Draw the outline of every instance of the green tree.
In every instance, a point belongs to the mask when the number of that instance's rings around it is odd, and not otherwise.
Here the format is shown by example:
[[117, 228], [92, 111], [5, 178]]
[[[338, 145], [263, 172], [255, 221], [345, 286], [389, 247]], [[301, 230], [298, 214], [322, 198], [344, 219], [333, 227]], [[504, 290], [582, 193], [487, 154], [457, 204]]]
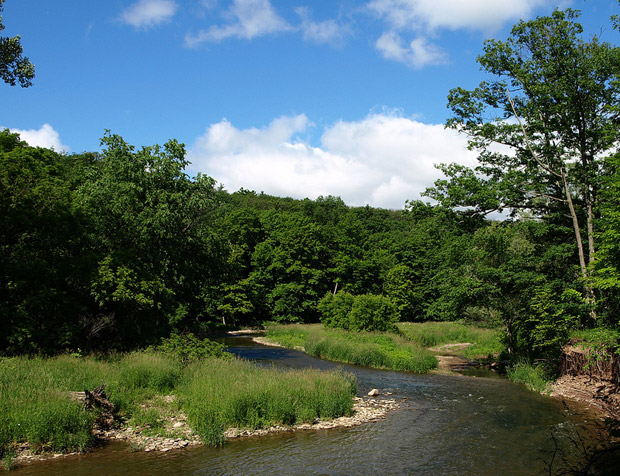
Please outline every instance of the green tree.
[[620, 155], [614, 155], [606, 160], [606, 172], [602, 194], [601, 213], [598, 231], [599, 248], [596, 266], [595, 282], [600, 292], [606, 306], [608, 323], [617, 327], [620, 323], [619, 315], [620, 311]]
[[184, 331], [204, 312], [204, 303], [200, 296], [203, 289], [213, 283], [221, 266], [219, 254], [213, 251], [209, 219], [218, 206], [214, 180], [204, 175], [192, 180], [183, 172], [187, 164], [184, 146], [173, 140], [162, 146], [144, 147], [137, 151], [119, 136], [108, 133], [102, 140], [103, 152], [76, 194], [76, 207], [89, 219], [90, 251], [94, 263], [91, 284], [91, 294], [96, 303], [99, 320], [94, 322], [92, 327], [100, 327], [104, 322], [117, 335], [122, 345], [152, 340], [165, 335], [171, 330]]
[[61, 348], [78, 346], [81, 331], [78, 318], [87, 308], [89, 265], [81, 253], [84, 242], [84, 218], [72, 208], [72, 194], [76, 186], [76, 177], [88, 166], [89, 158], [85, 156], [67, 156], [48, 149], [30, 147], [16, 135], [6, 130], [0, 133], [0, 349], [9, 353], [30, 352], [52, 352]]
[[312, 322], [318, 320], [317, 303], [329, 288], [324, 271], [328, 268], [328, 260], [321, 227], [300, 212], [281, 213], [271, 209], [263, 215], [263, 223], [267, 238], [256, 246], [252, 258], [253, 270], [249, 279], [256, 287], [257, 293], [263, 296], [263, 302], [255, 307], [263, 309], [264, 317], [284, 322]]
[[386, 277], [384, 288], [386, 294], [397, 307], [399, 314], [399, 319], [405, 321], [410, 321], [416, 318], [415, 313], [418, 302], [422, 296], [417, 295], [417, 291], [412, 270], [407, 266], [403, 264], [399, 264], [390, 269]]
[[346, 292], [339, 292], [335, 294], [329, 293], [320, 300], [318, 307], [321, 313], [321, 322], [328, 327], [334, 327], [354, 331], [394, 331], [395, 324], [398, 320], [399, 314], [397, 307], [385, 296], [366, 294], [355, 296]]
[[479, 151], [479, 164], [474, 170], [455, 164], [439, 166], [448, 179], [437, 181], [426, 193], [448, 207], [468, 206], [483, 214], [497, 210], [510, 209], [513, 214], [520, 210], [543, 216], [565, 213], [570, 216], [581, 274], [588, 298], [594, 303], [595, 296], [589, 280], [589, 264], [595, 260], [594, 219], [599, 195], [601, 164], [600, 157], [617, 147], [620, 137], [620, 82], [618, 76], [620, 69], [620, 48], [602, 42], [595, 36], [588, 41], [582, 40], [583, 27], [575, 21], [579, 13], [572, 10], [556, 11], [552, 15], [517, 24], [507, 41], [489, 40], [485, 42], [484, 53], [478, 59], [482, 70], [493, 78], [471, 91], [459, 87], [450, 91], [448, 104], [454, 115], [446, 125], [469, 135], [470, 147]]
[[[21, 45], [21, 37], [18, 35], [12, 38], [0, 36], [0, 77], [4, 82], [14, 86], [19, 82], [22, 87], [27, 87], [31, 86], [35, 73], [34, 65], [30, 62], [28, 58], [23, 56], [23, 49]], [[5, 29], [2, 16], [0, 15], [0, 32]], [[3, 9], [4, 0], [0, 0], [0, 13], [2, 13]]]

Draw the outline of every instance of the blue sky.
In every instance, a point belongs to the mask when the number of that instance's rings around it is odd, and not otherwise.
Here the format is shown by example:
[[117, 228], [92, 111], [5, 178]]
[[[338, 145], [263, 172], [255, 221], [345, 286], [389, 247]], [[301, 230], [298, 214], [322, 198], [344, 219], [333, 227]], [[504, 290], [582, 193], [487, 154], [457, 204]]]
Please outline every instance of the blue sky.
[[617, 0], [292, 0], [55, 0], [5, 0], [3, 36], [21, 35], [24, 52], [36, 66], [35, 85], [26, 89], [0, 84], [0, 126], [19, 132], [27, 142], [70, 152], [99, 151], [99, 141], [107, 128], [139, 147], [176, 139], [186, 144], [192, 172], [209, 174], [231, 191], [243, 188], [297, 198], [337, 195], [351, 205], [370, 205], [398, 209], [440, 177], [432, 164], [456, 161], [471, 165], [476, 157], [465, 148], [465, 139], [445, 129], [447, 92], [454, 87], [474, 88], [484, 78], [475, 60], [486, 38], [505, 39], [514, 22], [550, 13], [555, 7], [580, 9], [586, 34], [600, 34], [604, 40], [618, 45], [620, 33], [611, 29], [609, 16], [620, 12]]

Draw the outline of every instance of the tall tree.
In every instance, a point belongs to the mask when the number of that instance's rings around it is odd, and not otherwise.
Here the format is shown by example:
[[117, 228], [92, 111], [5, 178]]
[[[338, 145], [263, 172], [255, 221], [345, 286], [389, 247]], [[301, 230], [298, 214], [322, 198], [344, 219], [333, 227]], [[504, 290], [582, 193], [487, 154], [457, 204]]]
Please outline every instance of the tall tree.
[[108, 133], [102, 140], [103, 152], [77, 192], [75, 207], [88, 217], [93, 267], [91, 294], [96, 302], [98, 319], [90, 326], [99, 330], [107, 321], [109, 330], [116, 332], [122, 345], [130, 345], [165, 335], [172, 330], [184, 331], [203, 309], [198, 295], [203, 287], [212, 281], [213, 274], [220, 265], [210, 249], [209, 218], [218, 205], [214, 180], [204, 175], [192, 180], [183, 172], [187, 164], [184, 146], [173, 139], [161, 147], [157, 145], [136, 150], [119, 136]]
[[[32, 85], [32, 81], [35, 73], [34, 65], [30, 62], [28, 58], [23, 56], [23, 49], [21, 45], [21, 37], [18, 35], [12, 38], [0, 36], [0, 77], [4, 82], [14, 86], [18, 80], [22, 87], [27, 87]], [[3, 22], [2, 15], [0, 15], [0, 32], [5, 28]], [[0, 14], [3, 10], [4, 0], [0, 0]]]
[[479, 165], [473, 169], [454, 164], [438, 166], [448, 178], [437, 182], [426, 194], [451, 207], [470, 206], [482, 213], [505, 209], [526, 210], [539, 216], [549, 216], [555, 213], [566, 213], [570, 216], [581, 273], [589, 300], [594, 304], [595, 296], [590, 282], [589, 269], [595, 258], [594, 218], [599, 194], [600, 157], [615, 149], [620, 141], [620, 49], [593, 37], [588, 42], [582, 39], [583, 28], [576, 20], [580, 13], [569, 9], [515, 25], [507, 41], [489, 40], [485, 43], [484, 52], [478, 59], [482, 69], [494, 78], [483, 82], [472, 92], [459, 87], [450, 91], [448, 104], [454, 115], [446, 125], [468, 135], [470, 148], [479, 150]]

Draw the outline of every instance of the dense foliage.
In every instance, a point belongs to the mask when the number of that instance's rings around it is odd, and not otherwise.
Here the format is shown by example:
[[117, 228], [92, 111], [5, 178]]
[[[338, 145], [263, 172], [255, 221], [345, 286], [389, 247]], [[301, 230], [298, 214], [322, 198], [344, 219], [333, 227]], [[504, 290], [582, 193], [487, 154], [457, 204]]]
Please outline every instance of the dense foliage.
[[[137, 150], [115, 134], [105, 133], [102, 152], [69, 155], [29, 146], [7, 131], [0, 132], [0, 353], [53, 353], [63, 350], [125, 349], [158, 344], [162, 338], [193, 332], [200, 337], [219, 328], [258, 324], [264, 321], [314, 323], [354, 330], [390, 329], [396, 321], [470, 321], [503, 328], [510, 353], [552, 358], [573, 330], [604, 326], [616, 329], [620, 307], [620, 247], [618, 130], [620, 49], [583, 36], [576, 11], [556, 12], [551, 16], [517, 24], [507, 42], [489, 40], [479, 61], [492, 78], [473, 91], [457, 88], [450, 93], [449, 105], [454, 115], [447, 124], [468, 134], [473, 148], [480, 150], [479, 166], [472, 170], [454, 164], [440, 166], [447, 176], [427, 192], [440, 203], [436, 206], [412, 200], [400, 211], [348, 206], [338, 197], [298, 200], [242, 190], [227, 194], [209, 176], [188, 177], [184, 146], [175, 141]], [[488, 220], [488, 212], [508, 209], [510, 216], [500, 221]]]
[[387, 331], [395, 329], [394, 325], [398, 320], [398, 313], [396, 307], [389, 298], [381, 295], [366, 294], [354, 296], [346, 292], [341, 292], [334, 295], [329, 293], [319, 302], [318, 307], [321, 314], [321, 322], [328, 327], [335, 327], [353, 331]]

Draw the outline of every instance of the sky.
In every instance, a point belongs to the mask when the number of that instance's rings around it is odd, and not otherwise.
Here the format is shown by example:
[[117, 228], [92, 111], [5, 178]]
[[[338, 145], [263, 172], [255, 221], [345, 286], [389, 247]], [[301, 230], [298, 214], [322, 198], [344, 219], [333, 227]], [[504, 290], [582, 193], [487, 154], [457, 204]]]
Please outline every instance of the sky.
[[476, 154], [466, 149], [466, 138], [443, 126], [450, 115], [445, 103], [451, 87], [474, 88], [487, 77], [476, 62], [486, 38], [506, 39], [513, 24], [568, 7], [580, 10], [586, 36], [596, 35], [613, 44], [620, 44], [620, 33], [612, 29], [609, 16], [620, 13], [618, 0], [105, 0], [5, 0], [2, 37], [20, 35], [25, 54], [36, 66], [35, 84], [27, 89], [0, 83], [0, 126], [19, 133], [27, 143], [70, 153], [101, 150], [100, 141], [107, 129], [139, 148], [176, 139], [186, 145], [190, 176], [199, 172], [212, 177], [232, 193], [240, 188], [274, 195], [313, 199], [328, 195], [339, 196], [349, 205], [402, 209], [408, 200], [427, 200], [419, 194], [442, 176], [433, 164], [455, 162], [473, 166]]

